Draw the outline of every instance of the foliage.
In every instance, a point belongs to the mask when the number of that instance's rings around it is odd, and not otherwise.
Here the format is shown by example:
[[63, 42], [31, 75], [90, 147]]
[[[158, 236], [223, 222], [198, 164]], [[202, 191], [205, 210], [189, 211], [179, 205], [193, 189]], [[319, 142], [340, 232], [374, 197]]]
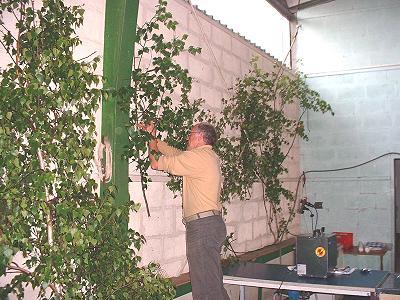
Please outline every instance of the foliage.
[[[233, 89], [233, 94], [230, 99], [223, 99], [223, 116], [216, 126], [237, 134], [232, 136], [226, 136], [220, 139], [218, 146], [218, 152], [223, 161], [222, 170], [225, 179], [223, 185], [222, 202], [229, 202], [234, 196], [247, 201], [251, 196], [251, 189], [255, 183], [260, 183], [262, 187], [262, 195], [267, 215], [267, 223], [276, 243], [287, 234], [287, 227], [295, 215], [295, 204], [296, 200], [292, 192], [283, 185], [282, 178], [288, 171], [285, 162], [295, 141], [296, 137], [306, 139], [302, 118], [306, 109], [323, 112], [332, 112], [330, 105], [320, 98], [319, 94], [308, 87], [303, 77], [298, 74], [294, 76], [281, 74], [281, 68], [270, 73], [262, 71], [257, 65], [257, 59], [252, 59], [252, 68], [247, 75], [237, 81]], [[288, 116], [287, 110], [290, 105], [294, 105], [299, 101], [302, 111], [297, 119]], [[287, 202], [289, 216], [284, 216], [283, 199]]]
[[[61, 0], [44, 0], [41, 9], [35, 9], [31, 0], [3, 0], [1, 4], [1, 15], [15, 16], [17, 22], [14, 36], [5, 23], [0, 25], [1, 43], [12, 62], [0, 74], [0, 186], [0, 275], [11, 272], [16, 275], [8, 285], [0, 289], [0, 299], [13, 291], [23, 300], [25, 283], [29, 283], [40, 290], [39, 297], [73, 299], [172, 299], [175, 293], [170, 282], [162, 277], [157, 265], [153, 264], [146, 267], [137, 267], [141, 257], [136, 255], [145, 238], [137, 232], [118, 226], [131, 209], [139, 209], [133, 202], [116, 207], [114, 201], [115, 187], [109, 187], [101, 198], [96, 194], [97, 186], [91, 175], [91, 161], [93, 156], [95, 128], [94, 117], [102, 91], [94, 87], [100, 83], [99, 78], [94, 74], [99, 58], [75, 60], [72, 51], [81, 43], [74, 30], [83, 23], [83, 8], [76, 6], [66, 7]], [[20, 265], [11, 262], [17, 252], [23, 255], [27, 262]]]
[[[190, 102], [188, 96], [192, 86], [192, 79], [188, 74], [188, 70], [183, 68], [176, 61], [181, 52], [188, 51], [192, 56], [200, 53], [201, 49], [191, 46], [186, 46], [187, 34], [180, 36], [176, 34], [175, 30], [178, 23], [172, 19], [172, 14], [166, 10], [167, 1], [160, 0], [153, 18], [137, 30], [138, 42], [136, 48], [137, 54], [134, 58], [134, 69], [132, 75], [133, 85], [131, 90], [130, 109], [130, 142], [128, 155], [137, 163], [137, 168], [141, 174], [143, 190], [145, 190], [150, 179], [147, 172], [149, 165], [147, 158], [147, 142], [152, 138], [149, 134], [138, 129], [138, 123], [156, 122], [160, 138], [163, 135], [169, 144], [181, 150], [185, 148], [186, 138], [192, 126], [203, 117], [205, 113], [200, 107], [202, 103], [201, 99]], [[171, 180], [167, 184], [171, 190], [177, 192], [181, 190], [181, 181], [178, 177], [170, 176]], [[164, 34], [172, 36], [169, 40]]]

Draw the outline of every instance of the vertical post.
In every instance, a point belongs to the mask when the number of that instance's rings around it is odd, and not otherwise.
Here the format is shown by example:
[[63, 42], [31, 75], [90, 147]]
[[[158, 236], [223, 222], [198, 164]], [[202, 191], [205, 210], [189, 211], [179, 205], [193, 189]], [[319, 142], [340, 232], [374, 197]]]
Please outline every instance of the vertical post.
[[394, 159], [394, 218], [395, 222], [394, 223], [395, 230], [393, 239], [394, 239], [394, 272], [400, 272], [400, 159]]
[[245, 300], [245, 286], [240, 286], [239, 289], [239, 299], [241, 300]]
[[[106, 0], [105, 26], [104, 39], [104, 51], [103, 74], [105, 78], [104, 89], [118, 89], [131, 84], [131, 77], [134, 49], [134, 45], [136, 38], [136, 28], [139, 0]], [[129, 123], [129, 116], [128, 112], [121, 109], [120, 100], [124, 100], [117, 97], [110, 97], [102, 102], [102, 121], [101, 132], [102, 140], [107, 139], [111, 147], [111, 151], [112, 171], [110, 182], [106, 183], [102, 182], [101, 187], [101, 195], [103, 195], [104, 189], [111, 185], [117, 186], [116, 202], [117, 206], [129, 200], [128, 185], [128, 160], [122, 157], [128, 143], [128, 136], [127, 127]]]

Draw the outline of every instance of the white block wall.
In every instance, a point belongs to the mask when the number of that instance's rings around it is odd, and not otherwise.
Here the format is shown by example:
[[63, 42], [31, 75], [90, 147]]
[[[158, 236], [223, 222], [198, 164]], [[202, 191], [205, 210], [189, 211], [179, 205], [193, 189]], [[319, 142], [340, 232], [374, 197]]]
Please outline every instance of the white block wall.
[[[399, 16], [400, 10], [399, 1], [391, 0], [338, 0], [301, 11], [299, 15], [301, 27], [298, 38], [297, 58], [301, 60], [299, 67], [303, 72], [308, 73], [308, 83], [324, 97], [332, 106], [335, 113], [334, 117], [311, 113], [308, 117], [308, 127], [311, 131], [309, 142], [303, 143], [301, 157], [304, 170], [319, 170], [341, 168], [357, 165], [389, 152], [400, 152], [399, 134], [400, 116], [400, 69]], [[395, 243], [394, 159], [399, 155], [387, 155], [379, 159], [356, 168], [338, 172], [317, 173], [309, 174], [306, 187], [309, 201], [324, 201], [324, 209], [320, 211], [320, 226], [326, 226], [328, 231], [338, 231], [353, 232], [354, 243], [371, 241]], [[380, 269], [378, 257], [356, 256], [347, 256], [347, 265]], [[384, 257], [384, 270], [393, 270], [394, 251], [390, 251]]]

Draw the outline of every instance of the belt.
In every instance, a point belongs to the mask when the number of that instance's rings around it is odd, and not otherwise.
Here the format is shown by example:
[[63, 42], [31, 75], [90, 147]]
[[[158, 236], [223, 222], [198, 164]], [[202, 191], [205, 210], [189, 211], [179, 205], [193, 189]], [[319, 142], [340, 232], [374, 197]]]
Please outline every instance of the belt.
[[213, 216], [216, 216], [221, 215], [221, 211], [215, 210], [207, 210], [209, 211], [200, 212], [190, 216], [186, 217], [185, 216], [182, 220], [183, 224], [185, 224], [191, 221], [196, 220], [202, 218]]

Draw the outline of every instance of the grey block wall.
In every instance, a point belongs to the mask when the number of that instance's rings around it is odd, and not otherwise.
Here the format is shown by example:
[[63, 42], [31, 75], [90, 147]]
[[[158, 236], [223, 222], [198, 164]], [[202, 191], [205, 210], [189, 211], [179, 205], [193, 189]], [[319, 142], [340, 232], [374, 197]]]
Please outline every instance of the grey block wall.
[[[308, 75], [308, 83], [324, 97], [332, 106], [336, 116], [309, 113], [306, 121], [309, 131], [310, 140], [301, 144], [302, 169], [307, 170], [318, 170], [342, 168], [359, 164], [389, 152], [400, 152], [400, 0], [337, 0], [298, 13], [300, 27], [297, 46], [297, 68]], [[354, 243], [372, 241], [394, 243], [394, 201], [393, 166], [396, 155], [388, 155], [375, 161], [354, 169], [334, 172], [308, 174], [305, 192], [310, 202], [323, 201], [324, 209], [319, 212], [319, 226], [326, 226], [328, 231], [349, 231], [354, 233]], [[379, 259], [375, 257], [351, 257], [345, 256], [345, 263], [361, 267], [379, 268]], [[387, 254], [384, 259], [384, 269], [393, 270], [393, 251]], [[301, 223], [304, 229], [311, 228], [309, 218], [304, 216]]]

